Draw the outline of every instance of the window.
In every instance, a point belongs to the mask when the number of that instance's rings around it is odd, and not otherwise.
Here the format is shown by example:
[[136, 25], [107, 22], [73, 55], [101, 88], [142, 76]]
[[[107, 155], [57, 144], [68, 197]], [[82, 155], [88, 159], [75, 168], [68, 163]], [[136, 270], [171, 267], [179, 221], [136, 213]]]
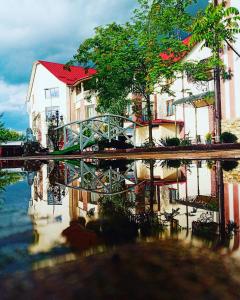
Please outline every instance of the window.
[[57, 87], [58, 88], [53, 88], [45, 89], [45, 99], [58, 98], [59, 96], [59, 88]]
[[174, 109], [173, 100], [170, 100], [166, 102], [166, 106], [167, 116], [171, 116], [174, 115]]
[[77, 120], [81, 120], [81, 110], [79, 109], [77, 109]]
[[170, 203], [175, 203], [177, 199], [177, 190], [175, 189], [170, 188], [169, 191], [169, 195]]
[[76, 90], [76, 95], [79, 95], [82, 91], [82, 87], [81, 86], [82, 84], [81, 83], [77, 85]]
[[52, 116], [56, 114], [56, 111], [59, 111], [59, 107], [57, 106], [53, 106], [51, 107], [46, 107], [45, 110], [46, 121], [49, 121]]
[[95, 110], [94, 105], [88, 105], [90, 106], [86, 106], [86, 118], [90, 118], [95, 116]]

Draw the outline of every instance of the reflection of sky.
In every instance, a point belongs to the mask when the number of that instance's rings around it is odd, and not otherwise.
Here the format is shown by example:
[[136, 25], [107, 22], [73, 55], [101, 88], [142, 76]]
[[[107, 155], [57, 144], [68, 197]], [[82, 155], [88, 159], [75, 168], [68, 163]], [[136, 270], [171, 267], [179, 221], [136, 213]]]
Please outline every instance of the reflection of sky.
[[2, 267], [6, 272], [5, 267], [10, 271], [11, 269], [16, 267], [16, 265], [10, 264], [14, 261], [18, 261], [19, 264], [22, 260], [26, 263], [25, 259], [27, 255], [29, 245], [32, 241], [32, 224], [30, 219], [27, 214], [30, 191], [26, 179], [13, 185], [6, 187], [5, 191], [0, 194], [1, 203], [0, 210], [0, 275]]

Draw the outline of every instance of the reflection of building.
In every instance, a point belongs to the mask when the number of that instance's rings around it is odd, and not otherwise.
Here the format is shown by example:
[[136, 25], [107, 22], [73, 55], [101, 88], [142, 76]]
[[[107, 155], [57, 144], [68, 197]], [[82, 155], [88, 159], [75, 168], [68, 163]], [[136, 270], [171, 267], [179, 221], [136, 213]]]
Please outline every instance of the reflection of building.
[[70, 221], [69, 202], [69, 196], [67, 192], [65, 197], [61, 196], [61, 205], [54, 204], [50, 203], [52, 198], [49, 199], [49, 188], [50, 186], [48, 178], [48, 165], [43, 165], [41, 169], [37, 174], [38, 175], [34, 178], [34, 182], [31, 188], [31, 195], [32, 195], [29, 207], [29, 214], [32, 219], [34, 228], [36, 232], [38, 237], [35, 242], [30, 248], [30, 253], [46, 252], [50, 250], [59, 244], [64, 242], [64, 239], [61, 234], [64, 229], [68, 226]]
[[165, 212], [171, 213], [173, 209], [179, 209], [179, 214], [176, 218], [178, 221], [180, 226], [191, 228], [192, 224], [192, 221], [196, 221], [200, 218], [202, 214], [208, 212], [212, 217], [214, 222], [218, 222], [218, 203], [216, 195], [215, 171], [207, 168], [206, 163], [201, 164], [197, 163], [194, 163], [188, 166], [176, 168], [170, 168], [162, 167], [160, 162], [155, 162], [153, 186], [154, 190], [154, 194], [153, 199], [150, 199], [150, 190], [151, 186], [150, 177], [150, 170], [148, 165], [139, 162], [138, 169], [138, 178], [147, 180], [135, 189], [137, 206], [140, 211], [147, 210], [149, 209], [151, 200], [153, 203], [153, 210], [161, 214]]
[[81, 67], [70, 67], [70, 70], [65, 69], [63, 64], [41, 61], [36, 61], [33, 66], [27, 97], [30, 125], [38, 141], [45, 147], [47, 146], [47, 135], [48, 123], [52, 116], [55, 115], [57, 110], [63, 117], [64, 124], [65, 123], [77, 120], [82, 120], [95, 115], [96, 96], [92, 95], [89, 95], [89, 91], [84, 86], [91, 75], [95, 73], [95, 70], [91, 69], [87, 71]]
[[[227, 224], [230, 222], [234, 222], [239, 228], [240, 226], [240, 167], [238, 166], [237, 168], [229, 172], [224, 172], [223, 177], [224, 177], [223, 181], [224, 187], [224, 205], [225, 223]], [[239, 231], [235, 236], [234, 242], [234, 246], [235, 248], [239, 248], [240, 244], [240, 240]]]
[[[153, 177], [151, 179], [151, 172], [149, 161], [137, 161], [133, 163], [137, 169], [132, 168], [127, 164], [127, 168], [122, 166], [110, 166], [118, 171], [121, 184], [121, 189], [113, 194], [103, 193], [102, 183], [109, 183], [109, 177], [103, 176], [109, 169], [98, 169], [99, 164], [93, 161], [87, 161], [87, 167], [90, 173], [84, 173], [84, 177], [80, 176], [81, 163], [74, 160], [69, 168], [69, 162], [44, 165], [34, 178], [31, 191], [32, 195], [29, 209], [29, 213], [32, 218], [35, 230], [38, 236], [36, 243], [29, 248], [32, 253], [46, 251], [64, 242], [62, 231], [68, 227], [71, 220], [76, 220], [80, 217], [84, 217], [87, 223], [91, 221], [102, 220], [102, 200], [113, 202], [117, 205], [127, 200], [133, 201], [134, 207], [129, 208], [129, 212], [138, 216], [153, 210], [164, 223], [168, 216], [176, 212], [171, 222], [167, 221], [168, 234], [172, 232], [171, 230], [179, 227], [183, 228], [179, 237], [186, 238], [186, 233], [190, 239], [192, 235], [190, 233], [196, 225], [209, 223], [213, 225], [215, 239], [221, 230], [221, 224], [227, 225], [230, 220], [239, 225], [240, 208], [238, 195], [240, 190], [239, 184], [240, 176], [239, 168], [229, 172], [224, 172], [224, 179], [218, 169], [219, 165], [213, 162], [190, 162], [185, 165], [177, 161], [168, 162], [162, 161], [154, 161]], [[239, 235], [234, 236], [234, 249], [239, 247]], [[133, 184], [133, 173], [137, 179], [136, 184]], [[220, 193], [224, 181], [224, 194]], [[92, 186], [100, 188], [91, 191]], [[94, 173], [98, 177], [93, 177], [89, 175]], [[66, 178], [66, 185], [63, 184]], [[224, 220], [221, 222], [222, 215]]]

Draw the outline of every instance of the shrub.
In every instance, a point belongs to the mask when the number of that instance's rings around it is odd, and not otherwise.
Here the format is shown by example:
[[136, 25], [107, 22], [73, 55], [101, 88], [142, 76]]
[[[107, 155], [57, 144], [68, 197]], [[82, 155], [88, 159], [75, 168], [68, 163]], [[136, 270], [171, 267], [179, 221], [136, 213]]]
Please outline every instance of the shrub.
[[186, 139], [181, 139], [180, 141], [180, 145], [183, 146], [190, 146], [192, 144], [190, 139], [188, 138], [184, 138]]
[[211, 133], [207, 133], [205, 136], [205, 139], [207, 143], [211, 143], [212, 139], [212, 134]]
[[168, 146], [179, 146], [180, 144], [180, 139], [175, 137], [173, 138], [166, 138], [165, 141], [165, 145]]
[[146, 139], [142, 145], [140, 145], [144, 148], [151, 148], [156, 146], [156, 142], [154, 138], [153, 141], [153, 143], [151, 143], [150, 144], [149, 139]]
[[159, 141], [165, 146], [178, 146], [180, 145], [180, 141], [179, 138], [172, 138], [166, 137], [168, 138], [162, 139]]
[[229, 172], [233, 170], [238, 167], [238, 162], [234, 160], [235, 161], [222, 161], [221, 165], [223, 170], [227, 172]]
[[164, 162], [162, 166], [168, 168], [180, 168], [181, 164], [181, 160], [168, 160], [164, 161]]
[[224, 143], [236, 143], [238, 139], [237, 136], [229, 132], [223, 132], [220, 137], [221, 142]]

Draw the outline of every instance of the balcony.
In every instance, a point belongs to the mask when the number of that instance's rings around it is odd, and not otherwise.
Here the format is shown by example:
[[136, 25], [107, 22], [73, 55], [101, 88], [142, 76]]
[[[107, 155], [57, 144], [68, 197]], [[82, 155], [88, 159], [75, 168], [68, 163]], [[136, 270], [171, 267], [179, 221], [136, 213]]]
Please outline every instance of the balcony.
[[76, 102], [84, 101], [85, 100], [87, 101], [90, 96], [91, 98], [91, 94], [90, 91], [86, 91], [79, 93], [76, 97]]

